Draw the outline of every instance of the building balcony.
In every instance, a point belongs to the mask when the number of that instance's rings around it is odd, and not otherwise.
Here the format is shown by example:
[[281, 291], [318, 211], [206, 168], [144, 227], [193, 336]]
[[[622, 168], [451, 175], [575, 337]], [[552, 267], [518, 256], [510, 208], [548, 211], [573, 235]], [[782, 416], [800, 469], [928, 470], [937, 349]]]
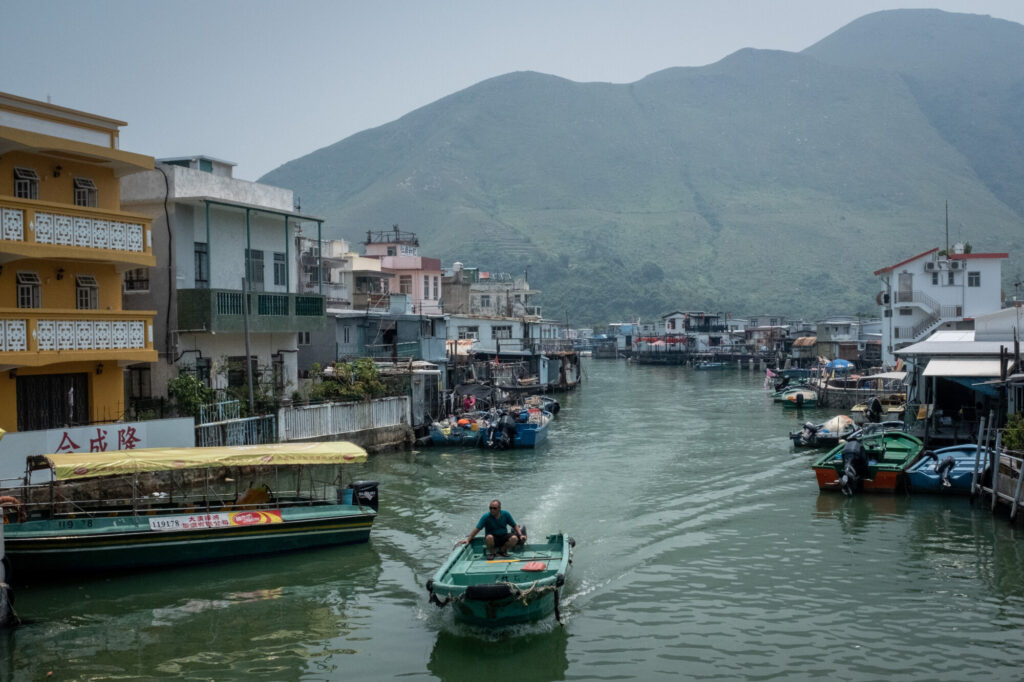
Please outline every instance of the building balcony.
[[[243, 333], [245, 326], [244, 316], [248, 315], [248, 328], [251, 333], [317, 331], [325, 328], [325, 296], [310, 294], [293, 294], [266, 292], [245, 292], [238, 290], [210, 289], [179, 289], [177, 293], [179, 328], [212, 332]], [[247, 300], [248, 308], [242, 308]]]
[[23, 258], [46, 259], [67, 259], [108, 263], [112, 262], [124, 269], [155, 266], [156, 262], [152, 253], [151, 219], [135, 214], [33, 200], [26, 200], [5, 196], [0, 198], [0, 264]]
[[355, 293], [352, 298], [352, 308], [355, 310], [364, 310], [382, 312], [388, 312], [390, 309], [390, 294], [382, 293]]
[[139, 362], [157, 362], [157, 353], [153, 346], [152, 323], [155, 311], [124, 311], [0, 308], [0, 368], [35, 367], [65, 362], [93, 361], [129, 364]]

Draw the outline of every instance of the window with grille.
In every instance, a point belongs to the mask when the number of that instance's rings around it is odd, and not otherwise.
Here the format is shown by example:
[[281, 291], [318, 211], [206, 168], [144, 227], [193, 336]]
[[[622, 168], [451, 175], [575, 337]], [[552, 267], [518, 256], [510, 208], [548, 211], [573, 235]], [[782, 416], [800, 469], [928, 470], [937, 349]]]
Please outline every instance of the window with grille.
[[430, 280], [429, 276], [425, 275], [423, 277], [423, 290], [422, 297], [425, 299], [429, 298], [430, 286]]
[[433, 299], [438, 301], [439, 297], [439, 277], [435, 276], [433, 279]]
[[264, 254], [262, 250], [255, 250], [245, 249], [246, 261], [246, 270], [250, 288], [257, 290], [262, 290], [264, 283]]
[[512, 329], [511, 325], [504, 325], [492, 327], [492, 339], [512, 339]]
[[93, 275], [76, 275], [76, 303], [77, 309], [98, 309], [98, 283]]
[[968, 287], [980, 287], [980, 271], [972, 271], [967, 274], [968, 283]]
[[98, 191], [93, 179], [77, 177], [74, 180], [74, 204], [78, 206], [89, 207], [97, 207]]
[[124, 279], [124, 291], [149, 291], [149, 268], [137, 268], [125, 272]]
[[274, 284], [278, 286], [284, 286], [287, 282], [287, 272], [286, 257], [284, 253], [276, 252], [274, 254]]
[[209, 288], [210, 284], [209, 279], [209, 245], [205, 242], [194, 242], [194, 252], [195, 284], [196, 288], [204, 289]]
[[18, 198], [29, 199], [38, 199], [38, 193], [39, 179], [35, 169], [19, 167], [14, 167], [14, 196]]
[[[244, 386], [248, 384], [248, 376], [246, 372], [246, 360], [245, 356], [230, 356], [228, 359], [228, 365], [227, 378], [229, 387]], [[249, 365], [249, 370], [252, 374], [254, 385], [257, 381], [257, 358], [251, 355]]]
[[400, 275], [399, 280], [399, 293], [404, 294], [412, 294], [412, 275]]
[[17, 300], [19, 308], [37, 308], [41, 307], [41, 280], [36, 272], [17, 272]]

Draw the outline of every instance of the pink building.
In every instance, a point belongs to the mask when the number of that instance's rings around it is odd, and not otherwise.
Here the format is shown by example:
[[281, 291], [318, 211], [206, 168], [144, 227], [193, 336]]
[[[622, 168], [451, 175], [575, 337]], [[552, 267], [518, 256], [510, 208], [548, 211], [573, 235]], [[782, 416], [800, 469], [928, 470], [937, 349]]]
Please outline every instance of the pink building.
[[441, 259], [423, 257], [419, 255], [419, 243], [415, 233], [400, 231], [397, 224], [391, 230], [374, 232], [367, 231], [367, 239], [364, 243], [366, 256], [380, 259], [382, 272], [392, 274], [391, 283], [391, 293], [409, 294], [412, 305], [412, 312], [416, 314], [441, 314]]

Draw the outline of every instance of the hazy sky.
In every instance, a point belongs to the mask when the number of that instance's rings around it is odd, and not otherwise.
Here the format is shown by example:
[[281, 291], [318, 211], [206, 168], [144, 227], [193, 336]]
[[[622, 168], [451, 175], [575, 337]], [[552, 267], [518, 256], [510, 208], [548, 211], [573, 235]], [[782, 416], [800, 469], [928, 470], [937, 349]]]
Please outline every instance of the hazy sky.
[[513, 71], [532, 70], [579, 81], [631, 82], [664, 68], [710, 64], [743, 47], [800, 51], [858, 17], [884, 9], [923, 7], [994, 16], [1024, 24], [1024, 0], [935, 0], [926, 3], [849, 0], [519, 0], [500, 2], [481, 0], [275, 0], [29, 0], [0, 0], [0, 90], [126, 121], [120, 140], [124, 150], [161, 157], [203, 154], [236, 162], [235, 177], [254, 180], [281, 164], [364, 130], [390, 122], [413, 110], [486, 79]]

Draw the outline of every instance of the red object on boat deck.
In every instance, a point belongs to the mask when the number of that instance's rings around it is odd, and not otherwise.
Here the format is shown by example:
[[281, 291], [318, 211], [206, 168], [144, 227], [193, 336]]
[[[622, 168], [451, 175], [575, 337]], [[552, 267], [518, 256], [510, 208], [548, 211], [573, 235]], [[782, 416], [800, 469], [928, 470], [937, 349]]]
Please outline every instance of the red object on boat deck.
[[533, 562], [528, 562], [523, 565], [520, 570], [534, 572], [538, 571], [542, 571], [546, 569], [546, 563], [538, 561], [531, 561]]

